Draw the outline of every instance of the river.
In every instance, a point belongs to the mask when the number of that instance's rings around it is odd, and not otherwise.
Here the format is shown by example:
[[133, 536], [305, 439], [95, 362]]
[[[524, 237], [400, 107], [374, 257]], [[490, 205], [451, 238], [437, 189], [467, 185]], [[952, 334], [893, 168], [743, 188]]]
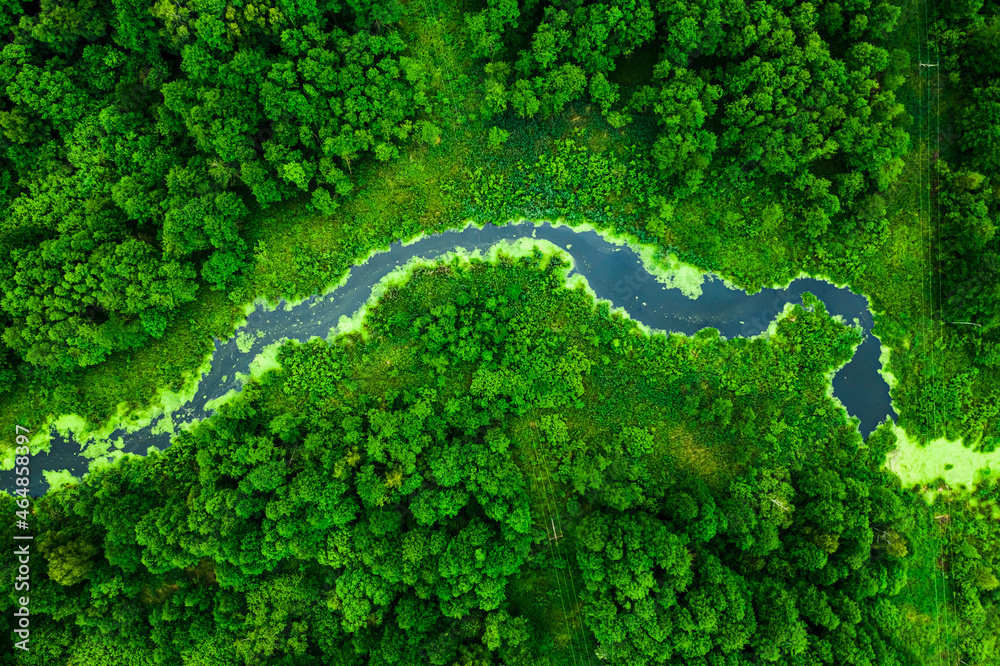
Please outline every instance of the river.
[[[536, 226], [532, 223], [474, 226], [425, 237], [408, 245], [399, 242], [352, 269], [346, 283], [328, 295], [314, 296], [287, 310], [283, 301], [275, 311], [260, 307], [248, 315], [246, 325], [229, 341], [216, 341], [210, 372], [202, 376], [195, 398], [170, 415], [173, 429], [158, 421], [131, 433], [116, 429], [108, 439], [123, 438], [123, 452], [144, 456], [152, 445], [162, 450], [169, 446], [171, 437], [183, 423], [207, 417], [206, 404], [242, 387], [237, 374], [250, 375], [250, 362], [267, 346], [286, 338], [304, 341], [316, 336], [326, 337], [342, 316], [352, 317], [369, 300], [373, 287], [389, 273], [416, 257], [432, 260], [458, 248], [486, 252], [494, 243], [528, 237], [547, 240], [574, 256], [574, 272], [583, 276], [598, 297], [624, 309], [630, 317], [651, 328], [691, 335], [706, 327], [716, 328], [724, 338], [759, 335], [788, 302], [797, 303], [806, 290], [821, 299], [831, 315], [840, 315], [848, 324], [858, 321], [866, 336], [851, 360], [833, 377], [833, 392], [851, 416], [858, 417], [860, 432], [866, 436], [889, 416], [896, 418], [889, 398], [889, 388], [880, 373], [880, 341], [870, 333], [873, 320], [867, 298], [819, 279], [799, 278], [783, 289], [765, 289], [751, 296], [712, 276], [707, 276], [696, 299], [661, 283], [645, 267], [638, 253], [626, 245], [615, 245], [599, 233], [546, 222]], [[81, 454], [81, 444], [52, 431], [50, 452], [31, 457], [32, 495], [41, 495], [49, 488], [42, 476], [42, 470], [66, 470], [78, 478], [85, 474], [90, 460]], [[0, 472], [0, 482], [9, 493], [15, 488], [13, 470]]]

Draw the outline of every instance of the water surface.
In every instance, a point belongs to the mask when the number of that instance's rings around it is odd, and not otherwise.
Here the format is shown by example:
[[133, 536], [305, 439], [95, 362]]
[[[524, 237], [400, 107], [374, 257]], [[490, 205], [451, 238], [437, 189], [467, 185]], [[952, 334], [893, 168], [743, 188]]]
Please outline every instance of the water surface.
[[[866, 336], [850, 362], [837, 372], [833, 380], [834, 395], [843, 403], [849, 414], [860, 419], [860, 432], [866, 436], [889, 415], [896, 417], [890, 403], [889, 388], [879, 372], [880, 341], [871, 334], [872, 319], [867, 298], [817, 279], [796, 279], [786, 289], [765, 289], [753, 295], [726, 286], [724, 281], [710, 277], [702, 285], [702, 295], [693, 300], [677, 289], [666, 287], [645, 270], [638, 254], [628, 247], [611, 244], [595, 231], [576, 231], [563, 225], [524, 223], [449, 231], [424, 238], [406, 247], [396, 241], [387, 252], [376, 254], [363, 265], [352, 267], [347, 283], [327, 296], [314, 296], [286, 311], [284, 301], [273, 311], [257, 308], [238, 333], [255, 338], [248, 354], [238, 348], [238, 335], [226, 341], [216, 340], [210, 372], [203, 375], [194, 399], [172, 414], [173, 429], [154, 434], [158, 421], [131, 434], [119, 429], [110, 434], [111, 441], [123, 438], [125, 452], [144, 456], [152, 445], [163, 451], [181, 424], [207, 417], [206, 403], [242, 387], [236, 373], [249, 375], [251, 361], [268, 345], [287, 338], [305, 342], [313, 336], [326, 337], [342, 316], [352, 316], [367, 302], [375, 285], [386, 275], [417, 256], [432, 260], [458, 248], [486, 252], [496, 241], [533, 237], [550, 241], [573, 255], [576, 266], [569, 274], [581, 273], [598, 297], [607, 300], [650, 328], [691, 335], [707, 327], [716, 328], [725, 338], [759, 335], [789, 302], [798, 303], [806, 290], [823, 301], [830, 315], [841, 315], [848, 324], [858, 321]], [[78, 478], [85, 473], [90, 460], [80, 455], [81, 443], [53, 432], [50, 451], [33, 457], [31, 495], [42, 495], [47, 489], [42, 470], [68, 470]], [[13, 470], [0, 472], [0, 483], [10, 493], [15, 488]]]

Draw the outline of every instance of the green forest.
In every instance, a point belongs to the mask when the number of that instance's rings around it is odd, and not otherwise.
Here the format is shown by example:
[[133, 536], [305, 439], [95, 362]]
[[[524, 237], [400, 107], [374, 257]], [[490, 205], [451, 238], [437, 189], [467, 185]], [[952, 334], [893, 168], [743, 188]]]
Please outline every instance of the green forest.
[[[254, 303], [302, 299], [331, 289], [355, 265], [391, 244], [472, 224], [547, 219], [616, 236], [722, 277], [751, 294], [809, 274], [868, 296], [897, 418], [866, 436], [832, 393], [831, 377], [850, 360], [865, 334], [807, 292], [759, 336], [725, 339], [712, 327], [693, 335], [651, 331], [567, 277], [567, 259], [548, 250], [426, 262], [370, 301], [358, 330], [280, 346], [275, 365], [162, 450], [125, 458], [33, 497], [23, 488], [0, 495], [2, 538], [0, 664], [245, 666], [678, 664], [694, 666], [991, 665], [1000, 661], [1000, 468], [985, 466], [961, 482], [899, 476], [890, 461], [907, 446], [930, 458], [954, 442], [985, 459], [1000, 450], [1000, 7], [996, 0], [521, 0], [0, 0], [0, 451], [10, 467], [42, 469], [53, 420], [69, 414], [97, 429], [194, 386], [217, 341], [232, 338]], [[30, 581], [20, 558], [30, 534]]]

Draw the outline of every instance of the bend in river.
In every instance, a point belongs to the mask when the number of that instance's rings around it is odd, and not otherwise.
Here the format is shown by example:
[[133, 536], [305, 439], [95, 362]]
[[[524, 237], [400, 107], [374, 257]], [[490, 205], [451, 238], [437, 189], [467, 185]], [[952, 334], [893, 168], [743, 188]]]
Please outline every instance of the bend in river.
[[[547, 240], [572, 255], [576, 265], [569, 275], [581, 274], [598, 297], [624, 309], [629, 316], [650, 328], [690, 335], [712, 326], [725, 338], [759, 335], [789, 302], [800, 302], [802, 293], [809, 291], [824, 303], [830, 315], [839, 315], [848, 323], [857, 320], [866, 335], [851, 361], [834, 374], [833, 392], [851, 415], [860, 419], [860, 432], [866, 436], [893, 413], [888, 387], [880, 372], [880, 342], [870, 333], [873, 321], [867, 298], [819, 279], [799, 278], [783, 289], [765, 289], [751, 296], [711, 276], [701, 285], [701, 295], [694, 299], [656, 280], [633, 248], [613, 244], [594, 230], [577, 230], [562, 224], [521, 222], [504, 225], [471, 226], [425, 237], [408, 245], [393, 243], [388, 251], [374, 254], [366, 263], [352, 267], [347, 281], [328, 295], [311, 297], [291, 308], [270, 310], [260, 307], [249, 314], [245, 325], [227, 342], [216, 341], [210, 372], [202, 376], [194, 399], [157, 422], [130, 433], [120, 428], [111, 434], [109, 440], [123, 439], [122, 452], [144, 456], [150, 447], [167, 448], [180, 425], [209, 416], [206, 405], [242, 387], [243, 376], [249, 375], [251, 361], [266, 347], [287, 338], [305, 341], [317, 336], [327, 338], [342, 316], [351, 317], [368, 302], [373, 288], [391, 272], [417, 257], [431, 261], [459, 248], [484, 253], [497, 242], [531, 238]], [[78, 478], [86, 473], [90, 459], [81, 455], [81, 443], [52, 431], [49, 454], [33, 456], [32, 475], [40, 478], [42, 469], [52, 471], [66, 470]], [[9, 493], [15, 488], [13, 470], [0, 472], [0, 482]], [[44, 494], [49, 484], [35, 480], [32, 495]]]

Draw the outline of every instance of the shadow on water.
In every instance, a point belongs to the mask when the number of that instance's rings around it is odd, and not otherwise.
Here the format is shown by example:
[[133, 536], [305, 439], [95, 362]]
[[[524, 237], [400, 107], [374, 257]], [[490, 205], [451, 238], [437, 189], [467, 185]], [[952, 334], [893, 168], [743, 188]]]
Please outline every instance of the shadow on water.
[[[317, 336], [326, 338], [342, 316], [351, 316], [365, 304], [373, 288], [383, 277], [416, 256], [432, 260], [458, 248], [485, 251], [499, 240], [513, 241], [530, 235], [549, 241], [571, 253], [577, 266], [568, 274], [581, 273], [595, 293], [651, 328], [691, 335], [707, 327], [717, 328], [723, 337], [752, 336], [761, 333], [788, 302], [798, 303], [806, 290], [821, 299], [831, 315], [841, 315], [848, 324], [857, 318], [866, 335], [851, 361], [837, 372], [833, 380], [834, 394], [844, 404], [849, 414], [860, 419], [860, 432], [866, 436], [890, 414], [895, 418], [890, 402], [889, 389], [879, 372], [880, 343], [871, 333], [872, 319], [866, 298], [817, 279], [797, 279], [784, 289], [765, 289], [753, 295], [727, 287], [723, 281], [707, 277], [700, 298], [690, 299], [676, 289], [666, 287], [645, 270], [638, 255], [631, 248], [613, 245], [594, 231], [575, 231], [568, 227], [523, 223], [443, 232], [404, 247], [401, 242], [394, 243], [387, 252], [375, 255], [366, 264], [353, 267], [345, 285], [327, 296], [314, 296], [288, 310], [283, 300], [274, 312], [259, 308], [250, 314], [240, 333], [245, 341], [254, 340], [248, 352], [240, 351], [237, 335], [224, 342], [216, 340], [210, 372], [202, 376], [195, 398], [171, 415], [173, 429], [158, 420], [130, 434], [119, 428], [110, 435], [109, 440], [123, 439], [122, 452], [144, 456], [152, 446], [164, 450], [181, 424], [208, 417], [205, 404], [243, 386], [238, 374], [249, 375], [251, 361], [267, 346], [286, 338], [304, 341]], [[49, 485], [41, 478], [41, 470], [67, 470], [79, 479], [87, 470], [89, 460], [81, 455], [81, 443], [52, 431], [50, 453], [33, 456], [31, 495], [43, 495]], [[15, 490], [13, 470], [0, 472], [0, 484], [8, 492]]]

